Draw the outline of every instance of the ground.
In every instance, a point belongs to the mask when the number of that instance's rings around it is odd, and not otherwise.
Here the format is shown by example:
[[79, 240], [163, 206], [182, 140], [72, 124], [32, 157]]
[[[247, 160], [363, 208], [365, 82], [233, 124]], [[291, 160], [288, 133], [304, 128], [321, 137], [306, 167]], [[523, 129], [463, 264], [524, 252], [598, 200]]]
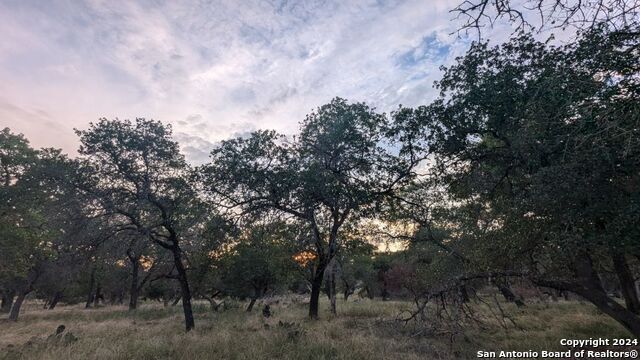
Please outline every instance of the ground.
[[[161, 304], [147, 302], [132, 314], [124, 306], [106, 306], [87, 310], [80, 306], [61, 306], [53, 310], [42, 310], [42, 305], [35, 302], [28, 303], [18, 322], [9, 322], [4, 315], [0, 320], [0, 359], [288, 359], [432, 359], [475, 358], [478, 350], [563, 350], [558, 341], [562, 338], [587, 339], [591, 337], [626, 338], [631, 337], [623, 328], [588, 304], [575, 301], [543, 302], [530, 304], [520, 309], [510, 304], [502, 304], [504, 310], [521, 329], [517, 329], [509, 322], [508, 330], [498, 325], [498, 321], [488, 321], [481, 327], [473, 326], [461, 333], [436, 335], [421, 333], [412, 326], [395, 321], [402, 310], [411, 308], [411, 303], [400, 301], [367, 300], [339, 302], [337, 318], [328, 313], [328, 303], [322, 303], [321, 319], [317, 321], [306, 320], [307, 305], [301, 302], [282, 301], [271, 306], [273, 316], [267, 319], [263, 318], [260, 305], [251, 313], [246, 313], [239, 303], [229, 302], [226, 310], [212, 313], [206, 303], [195, 303], [196, 330], [185, 334], [180, 306], [164, 308]], [[62, 324], [78, 339], [47, 339]]]

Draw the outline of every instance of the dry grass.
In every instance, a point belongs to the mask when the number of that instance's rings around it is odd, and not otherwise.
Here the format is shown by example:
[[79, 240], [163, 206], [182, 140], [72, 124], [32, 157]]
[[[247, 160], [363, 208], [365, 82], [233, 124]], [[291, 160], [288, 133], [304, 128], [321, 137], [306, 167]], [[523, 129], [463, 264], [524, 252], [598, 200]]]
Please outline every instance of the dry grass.
[[[589, 305], [575, 302], [562, 302], [550, 304], [532, 304], [522, 309], [504, 305], [523, 331], [514, 329], [506, 330], [489, 322], [484, 330], [471, 329], [450, 341], [449, 337], [427, 336], [409, 337], [394, 320], [402, 308], [411, 308], [409, 303], [393, 301], [388, 302], [364, 300], [359, 302], [338, 302], [339, 316], [334, 318], [324, 310], [319, 321], [306, 320], [306, 304], [272, 305], [272, 318], [263, 319], [259, 310], [248, 314], [238, 307], [220, 313], [211, 313], [205, 304], [195, 304], [196, 330], [184, 334], [180, 307], [165, 308], [156, 304], [145, 304], [133, 314], [128, 312], [125, 307], [108, 307], [86, 310], [78, 306], [61, 307], [51, 311], [39, 309], [39, 304], [30, 303], [16, 324], [0, 318], [0, 359], [263, 359], [426, 359], [474, 358], [476, 350], [521, 350], [560, 349], [559, 338], [628, 337], [624, 329]], [[79, 339], [71, 344], [53, 343], [46, 339], [61, 323]], [[279, 321], [296, 323], [286, 327], [278, 326]]]

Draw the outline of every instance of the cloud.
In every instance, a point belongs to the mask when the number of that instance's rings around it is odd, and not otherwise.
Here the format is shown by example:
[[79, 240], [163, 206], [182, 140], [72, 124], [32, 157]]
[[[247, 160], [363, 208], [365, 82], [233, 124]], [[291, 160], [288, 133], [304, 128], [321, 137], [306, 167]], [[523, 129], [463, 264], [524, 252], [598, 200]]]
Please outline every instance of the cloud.
[[[61, 1], [11, 0], [0, 4], [0, 92], [15, 110], [0, 106], [0, 124], [25, 133], [36, 145], [62, 147], [69, 152], [78, 146], [72, 128], [84, 128], [99, 117], [118, 118], [148, 117], [171, 123], [186, 155], [193, 162], [205, 161], [212, 145], [223, 139], [248, 133], [259, 128], [271, 128], [289, 134], [296, 132], [298, 122], [309, 112], [337, 95], [354, 101], [365, 101], [383, 111], [394, 110], [400, 103], [410, 106], [426, 103], [436, 96], [431, 85], [440, 75], [439, 66], [450, 62], [468, 48], [469, 40], [450, 35], [457, 25], [448, 12], [458, 2], [451, 0], [338, 1], [332, 0], [289, 1], [284, 0], [156, 1], [147, 2], [94, 0], [79, 2]], [[33, 109], [42, 109], [48, 116], [38, 117]], [[62, 136], [49, 136], [52, 132], [69, 134]], [[509, 34], [503, 29], [496, 29], [498, 34]]]
[[174, 134], [174, 139], [179, 142], [181, 150], [190, 161], [197, 165], [204, 164], [207, 160], [211, 151], [215, 146], [215, 144], [199, 136], [179, 132]]
[[74, 149], [65, 145], [73, 143], [74, 134], [52, 118], [50, 114], [41, 109], [35, 108], [23, 108], [11, 103], [0, 97], [0, 119], [5, 120], [0, 123], [0, 127], [10, 126], [12, 129], [36, 127], [45, 130], [36, 132], [28, 139], [34, 143], [36, 147], [51, 147], [49, 139], [55, 138], [63, 141], [59, 146], [64, 148], [67, 151], [73, 152]]

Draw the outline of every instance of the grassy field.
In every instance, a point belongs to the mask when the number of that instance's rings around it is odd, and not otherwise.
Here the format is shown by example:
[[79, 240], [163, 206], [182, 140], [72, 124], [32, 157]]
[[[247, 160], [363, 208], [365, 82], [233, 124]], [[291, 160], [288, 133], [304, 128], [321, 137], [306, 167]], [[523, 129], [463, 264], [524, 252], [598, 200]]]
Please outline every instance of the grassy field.
[[[502, 305], [521, 329], [512, 326], [507, 330], [498, 325], [498, 321], [485, 323], [484, 328], [472, 327], [453, 337], [446, 335], [417, 335], [411, 326], [404, 326], [396, 320], [401, 310], [411, 308], [410, 302], [364, 300], [357, 302], [338, 302], [339, 315], [335, 318], [328, 313], [326, 303], [322, 303], [321, 321], [306, 320], [306, 305], [302, 303], [282, 303], [272, 305], [273, 317], [263, 319], [259, 306], [253, 313], [245, 313], [239, 304], [224, 311], [212, 313], [204, 302], [196, 304], [196, 329], [188, 334], [184, 332], [180, 306], [164, 308], [158, 304], [144, 304], [135, 313], [129, 313], [125, 307], [109, 306], [86, 310], [79, 306], [61, 306], [54, 310], [42, 310], [37, 303], [28, 303], [18, 323], [8, 322], [5, 315], [0, 321], [0, 359], [314, 359], [433, 359], [474, 358], [477, 350], [563, 350], [559, 343], [560, 338], [629, 337], [625, 330], [590, 305], [576, 302], [537, 303], [519, 309], [507, 304]], [[61, 323], [76, 337], [75, 341], [47, 339]]]

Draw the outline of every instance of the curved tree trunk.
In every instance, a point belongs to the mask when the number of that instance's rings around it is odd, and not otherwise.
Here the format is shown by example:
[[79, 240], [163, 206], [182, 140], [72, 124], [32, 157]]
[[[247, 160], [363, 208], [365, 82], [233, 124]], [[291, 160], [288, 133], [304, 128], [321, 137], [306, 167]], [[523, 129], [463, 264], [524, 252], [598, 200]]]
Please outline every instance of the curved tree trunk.
[[172, 249], [174, 257], [174, 262], [178, 275], [177, 277], [180, 284], [183, 309], [185, 321], [185, 327], [187, 332], [193, 329], [195, 325], [192, 309], [191, 300], [191, 294], [188, 282], [187, 274], [182, 261], [181, 250], [176, 244]]
[[593, 267], [592, 259], [586, 254], [577, 260], [575, 265], [576, 269], [577, 281], [562, 281], [539, 279], [531, 279], [535, 284], [548, 287], [559, 290], [568, 290], [584, 298], [596, 306], [599, 310], [608, 315], [619, 323], [629, 331], [634, 337], [640, 337], [640, 316], [639, 316], [609, 297], [603, 288], [597, 273]]
[[34, 290], [34, 285], [40, 275], [39, 266], [36, 266], [29, 271], [26, 282], [19, 292], [17, 297], [11, 308], [9, 315], [9, 320], [17, 321], [20, 311], [22, 305], [27, 295]]
[[598, 307], [602, 312], [610, 316], [617, 321], [633, 334], [636, 337], [640, 337], [640, 317], [629, 310], [620, 305], [615, 301], [609, 298], [605, 292], [595, 289], [584, 288], [583, 290], [577, 292], [579, 295], [588, 300]]
[[640, 300], [635, 288], [635, 280], [632, 274], [624, 254], [618, 252], [612, 251], [612, 257], [614, 268], [619, 280], [622, 294], [625, 301], [626, 307], [627, 309], [635, 314], [640, 314]]
[[634, 337], [640, 337], [640, 317], [625, 308], [609, 297], [603, 289], [596, 286], [591, 286], [584, 284], [573, 283], [558, 281], [549, 281], [537, 279], [533, 281], [538, 285], [549, 287], [556, 289], [570, 291], [578, 295], [592, 303], [601, 311], [615, 320], [628, 330]]
[[17, 321], [18, 319], [21, 307], [28, 293], [29, 292], [21, 291], [18, 295], [10, 310], [9, 319], [13, 321]]

